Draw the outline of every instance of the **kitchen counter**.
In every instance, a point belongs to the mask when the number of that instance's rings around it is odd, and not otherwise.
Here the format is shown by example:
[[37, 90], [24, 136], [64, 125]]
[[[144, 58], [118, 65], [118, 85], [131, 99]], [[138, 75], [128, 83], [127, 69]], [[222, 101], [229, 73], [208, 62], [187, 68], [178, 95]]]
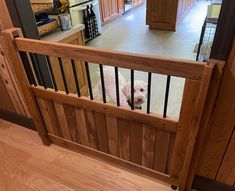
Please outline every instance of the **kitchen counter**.
[[48, 41], [53, 42], [58, 42], [79, 32], [85, 29], [85, 26], [83, 24], [79, 24], [81, 25], [78, 25], [69, 30], [65, 31], [61, 31], [61, 29], [59, 28], [56, 30], [40, 38], [40, 40]]

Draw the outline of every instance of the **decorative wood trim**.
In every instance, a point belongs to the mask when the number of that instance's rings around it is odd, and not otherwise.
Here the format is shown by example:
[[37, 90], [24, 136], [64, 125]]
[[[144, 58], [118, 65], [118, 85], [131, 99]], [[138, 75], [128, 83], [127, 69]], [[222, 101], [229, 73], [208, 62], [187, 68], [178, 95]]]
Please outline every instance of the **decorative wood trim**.
[[56, 144], [83, 154], [89, 155], [105, 160], [105, 162], [111, 163], [116, 165], [138, 173], [140, 173], [150, 177], [155, 178], [163, 182], [167, 183], [171, 185], [178, 185], [177, 179], [173, 178], [169, 176], [158, 172], [130, 162], [102, 152], [96, 150], [79, 144], [75, 143], [71, 141], [60, 138], [56, 136], [52, 135], [49, 134], [49, 137], [52, 142]]
[[[187, 79], [200, 80], [202, 79], [203, 71], [206, 63], [199, 62], [182, 60], [176, 59], [172, 59], [161, 57], [145, 56], [137, 54], [106, 50], [88, 47], [58, 43], [55, 43], [42, 41], [23, 38], [16, 38], [15, 40], [19, 51], [35, 53], [44, 55], [48, 55], [57, 57], [61, 57], [71, 59], [91, 62], [97, 64], [101, 64], [120, 67], [148, 72], [187, 78]], [[66, 49], [66, 52], [62, 51]]]
[[118, 107], [113, 104], [108, 103], [104, 104], [104, 103], [98, 100], [90, 100], [86, 97], [77, 97], [77, 95], [73, 94], [65, 94], [65, 92], [60, 91], [56, 92], [52, 89], [45, 89], [41, 87], [36, 87], [32, 86], [32, 91], [35, 96], [39, 98], [42, 98], [55, 101], [55, 102], [63, 104], [68, 104], [73, 105], [79, 108], [83, 108], [96, 111], [105, 113], [109, 115], [109, 116], [113, 116], [118, 117], [129, 120], [133, 120], [147, 124], [148, 124], [153, 127], [163, 129], [167, 131], [174, 132], [176, 132], [177, 122], [176, 120], [169, 118], [163, 118], [155, 114], [145, 114], [144, 112], [136, 110], [133, 111], [122, 106]]

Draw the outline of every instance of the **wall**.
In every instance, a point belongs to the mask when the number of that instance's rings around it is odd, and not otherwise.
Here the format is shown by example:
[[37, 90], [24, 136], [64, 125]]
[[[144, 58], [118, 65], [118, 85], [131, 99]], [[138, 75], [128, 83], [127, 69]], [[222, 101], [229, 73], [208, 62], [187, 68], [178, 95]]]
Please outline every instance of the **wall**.
[[220, 89], [214, 108], [213, 112], [210, 118], [209, 125], [209, 129], [206, 135], [205, 141], [199, 162], [197, 169], [196, 174], [202, 176], [231, 185], [234, 185], [235, 181], [235, 135], [234, 131], [235, 127], [235, 41], [233, 41], [233, 46], [228, 60], [226, 64]]
[[[0, 57], [0, 87], [1, 93], [0, 110], [3, 111], [12, 112], [22, 116], [29, 117], [30, 117], [30, 115], [21, 91], [19, 87], [19, 82], [16, 80], [15, 75], [12, 69], [11, 63], [9, 63], [5, 55], [4, 51], [4, 47], [2, 47], [3, 43], [2, 42], [3, 39], [0, 33], [0, 48], [1, 52]], [[11, 19], [6, 6], [5, 1], [0, 1], [0, 12], [1, 10], [0, 19], [0, 31], [10, 28], [13, 26]], [[2, 116], [1, 114], [0, 112], [0, 116]]]

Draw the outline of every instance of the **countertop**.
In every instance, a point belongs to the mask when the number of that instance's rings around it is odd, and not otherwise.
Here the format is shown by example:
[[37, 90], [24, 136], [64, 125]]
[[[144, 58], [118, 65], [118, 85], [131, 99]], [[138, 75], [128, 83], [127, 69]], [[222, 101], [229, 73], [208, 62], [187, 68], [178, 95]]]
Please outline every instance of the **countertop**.
[[59, 28], [56, 30], [40, 38], [40, 40], [43, 40], [53, 42], [58, 42], [78, 32], [79, 32], [86, 28], [85, 27], [83, 24], [80, 24], [76, 26], [69, 30], [65, 31], [61, 31], [61, 29]]

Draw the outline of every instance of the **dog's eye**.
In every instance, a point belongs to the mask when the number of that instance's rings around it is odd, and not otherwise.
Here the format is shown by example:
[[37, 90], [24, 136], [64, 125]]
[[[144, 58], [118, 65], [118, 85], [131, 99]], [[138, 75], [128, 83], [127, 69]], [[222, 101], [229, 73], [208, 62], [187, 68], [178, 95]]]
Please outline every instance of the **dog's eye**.
[[139, 90], [142, 92], [145, 90], [142, 88]]

